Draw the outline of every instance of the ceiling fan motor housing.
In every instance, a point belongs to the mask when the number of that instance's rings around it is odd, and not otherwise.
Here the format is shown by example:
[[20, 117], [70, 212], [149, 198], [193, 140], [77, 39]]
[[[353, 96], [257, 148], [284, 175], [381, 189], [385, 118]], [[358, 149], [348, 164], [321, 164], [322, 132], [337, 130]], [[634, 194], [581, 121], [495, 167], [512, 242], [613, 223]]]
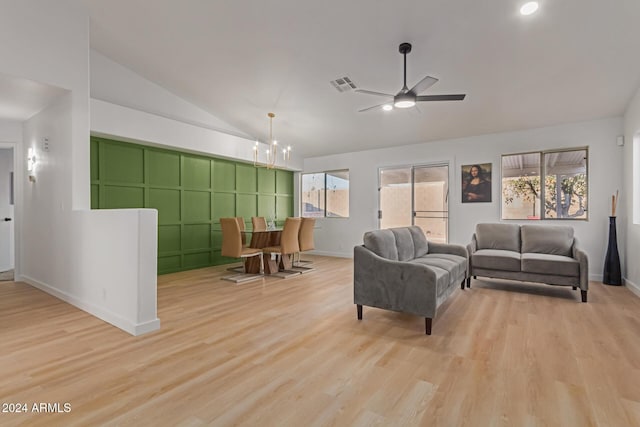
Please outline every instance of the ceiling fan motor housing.
[[398, 108], [408, 108], [414, 106], [416, 101], [416, 95], [410, 91], [405, 93], [400, 93], [394, 97], [394, 106]]
[[401, 43], [399, 46], [399, 52], [402, 54], [407, 54], [411, 52], [412, 46], [410, 43], [408, 43], [404, 42], [406, 43]]

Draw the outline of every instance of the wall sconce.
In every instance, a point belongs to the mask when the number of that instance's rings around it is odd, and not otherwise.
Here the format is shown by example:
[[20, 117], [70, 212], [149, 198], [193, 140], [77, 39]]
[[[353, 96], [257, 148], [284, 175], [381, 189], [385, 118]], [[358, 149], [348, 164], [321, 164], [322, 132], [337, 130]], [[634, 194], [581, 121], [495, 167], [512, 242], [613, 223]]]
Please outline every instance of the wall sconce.
[[28, 149], [27, 160], [27, 169], [29, 173], [29, 174], [28, 178], [30, 182], [34, 182], [36, 181], [35, 176], [35, 169], [37, 160], [36, 157], [35, 153], [35, 149], [31, 147], [31, 148]]

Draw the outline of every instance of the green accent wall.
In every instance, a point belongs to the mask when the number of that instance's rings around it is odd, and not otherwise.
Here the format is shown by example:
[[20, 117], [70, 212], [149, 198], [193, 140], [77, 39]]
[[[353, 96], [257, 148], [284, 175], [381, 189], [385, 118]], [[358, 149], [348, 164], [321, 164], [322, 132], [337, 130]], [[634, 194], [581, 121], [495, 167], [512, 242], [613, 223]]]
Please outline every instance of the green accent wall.
[[240, 216], [245, 219], [245, 229], [251, 231], [251, 216], [263, 216], [269, 219], [275, 212], [278, 225], [282, 225], [286, 217], [293, 215], [293, 173], [288, 171], [260, 168], [244, 163], [95, 137], [91, 137], [91, 209], [138, 208], [154, 208], [158, 210], [158, 273], [160, 274], [229, 263], [238, 261], [221, 256], [221, 233], [219, 218]]

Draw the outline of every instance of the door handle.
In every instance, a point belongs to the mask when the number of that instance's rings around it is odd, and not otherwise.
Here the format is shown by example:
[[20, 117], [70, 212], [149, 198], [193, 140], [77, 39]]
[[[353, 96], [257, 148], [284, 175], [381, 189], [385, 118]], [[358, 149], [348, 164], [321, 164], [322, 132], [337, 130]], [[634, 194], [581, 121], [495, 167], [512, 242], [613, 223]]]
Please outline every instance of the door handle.
[[5, 217], [4, 220], [6, 222], [8, 222], [12, 220], [11, 218]]

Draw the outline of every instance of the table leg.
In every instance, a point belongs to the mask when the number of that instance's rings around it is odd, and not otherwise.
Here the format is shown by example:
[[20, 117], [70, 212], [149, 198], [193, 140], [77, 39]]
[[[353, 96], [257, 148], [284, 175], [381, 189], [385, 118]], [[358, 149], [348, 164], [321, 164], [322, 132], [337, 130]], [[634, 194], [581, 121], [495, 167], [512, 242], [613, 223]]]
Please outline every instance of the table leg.
[[264, 266], [264, 273], [265, 275], [272, 274], [278, 272], [278, 266], [277, 261], [271, 258], [271, 254], [263, 254]]

